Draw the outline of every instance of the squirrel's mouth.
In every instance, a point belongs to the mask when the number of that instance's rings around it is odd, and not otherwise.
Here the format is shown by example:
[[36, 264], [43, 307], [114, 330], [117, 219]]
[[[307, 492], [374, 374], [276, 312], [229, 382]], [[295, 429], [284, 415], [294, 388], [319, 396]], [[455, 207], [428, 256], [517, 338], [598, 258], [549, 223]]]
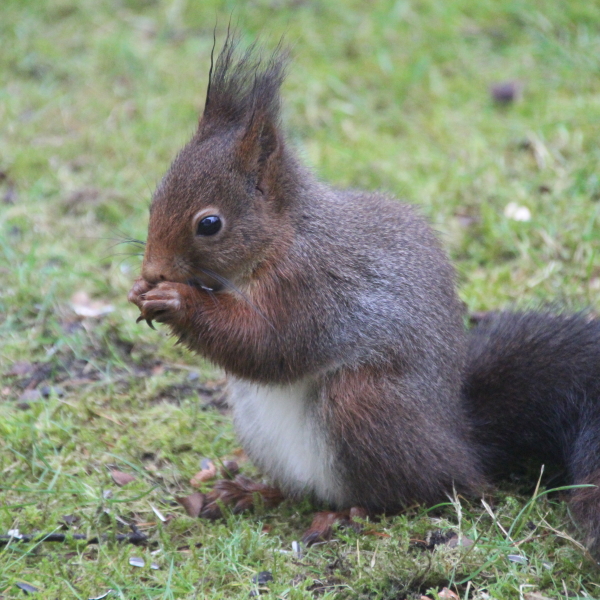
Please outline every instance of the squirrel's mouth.
[[227, 279], [208, 269], [202, 269], [200, 274], [190, 279], [187, 283], [192, 286], [210, 292], [220, 292], [224, 287], [228, 287], [228, 283]]
[[196, 278], [187, 282], [191, 286], [205, 291], [212, 292], [217, 292], [221, 291], [224, 286], [218, 282], [206, 282]]

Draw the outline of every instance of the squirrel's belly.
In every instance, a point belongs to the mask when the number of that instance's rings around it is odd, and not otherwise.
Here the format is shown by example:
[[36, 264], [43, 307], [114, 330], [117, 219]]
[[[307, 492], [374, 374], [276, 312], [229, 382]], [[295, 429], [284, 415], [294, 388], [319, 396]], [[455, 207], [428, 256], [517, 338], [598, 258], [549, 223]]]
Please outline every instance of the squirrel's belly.
[[309, 380], [287, 385], [261, 385], [233, 378], [229, 380], [230, 396], [229, 402], [233, 410], [235, 427], [243, 447], [251, 459], [286, 492], [292, 494], [313, 493], [318, 499], [340, 505], [345, 503], [343, 488], [334, 464], [334, 455], [326, 441], [326, 433], [318, 416], [319, 404], [316, 388]]

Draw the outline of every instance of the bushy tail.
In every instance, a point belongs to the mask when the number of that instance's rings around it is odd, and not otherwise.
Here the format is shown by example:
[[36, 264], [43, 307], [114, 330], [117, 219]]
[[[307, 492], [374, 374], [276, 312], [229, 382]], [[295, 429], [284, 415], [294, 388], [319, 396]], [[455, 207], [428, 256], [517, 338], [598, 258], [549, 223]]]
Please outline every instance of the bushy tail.
[[489, 476], [494, 479], [516, 470], [532, 459], [549, 467], [555, 467], [566, 473], [566, 484], [591, 484], [598, 487], [581, 488], [571, 493], [570, 507], [574, 517], [584, 533], [588, 547], [596, 557], [600, 557], [600, 320], [593, 319], [584, 313], [570, 315], [545, 312], [502, 312], [488, 314], [471, 332], [468, 352], [467, 369], [463, 391], [465, 402], [472, 415], [476, 440]]

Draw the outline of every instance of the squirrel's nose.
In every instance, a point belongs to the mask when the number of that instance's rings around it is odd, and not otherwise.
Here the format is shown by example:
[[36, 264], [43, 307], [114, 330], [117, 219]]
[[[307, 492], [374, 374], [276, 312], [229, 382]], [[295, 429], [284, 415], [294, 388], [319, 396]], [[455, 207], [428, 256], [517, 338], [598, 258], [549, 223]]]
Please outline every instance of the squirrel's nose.
[[142, 267], [142, 278], [149, 283], [154, 284], [167, 280], [166, 271], [165, 265], [157, 262], [144, 260]]

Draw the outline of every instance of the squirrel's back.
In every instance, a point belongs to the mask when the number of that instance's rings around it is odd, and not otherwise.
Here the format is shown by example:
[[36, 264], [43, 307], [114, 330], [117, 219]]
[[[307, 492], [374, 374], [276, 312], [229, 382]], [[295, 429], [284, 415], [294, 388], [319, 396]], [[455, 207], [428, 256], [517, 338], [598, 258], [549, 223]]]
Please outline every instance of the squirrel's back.
[[291, 219], [295, 230], [294, 243], [285, 259], [306, 271], [306, 287], [314, 291], [315, 302], [339, 316], [339, 330], [334, 343], [341, 344], [345, 336], [350, 344], [344, 351], [347, 364], [354, 352], [361, 352], [360, 361], [379, 360], [400, 355], [407, 357], [415, 352], [424, 360], [430, 353], [435, 355], [431, 368], [444, 367], [455, 385], [460, 381], [464, 354], [463, 307], [456, 295], [454, 271], [434, 232], [417, 208], [385, 195], [335, 189], [312, 179], [308, 194], [300, 194]]

